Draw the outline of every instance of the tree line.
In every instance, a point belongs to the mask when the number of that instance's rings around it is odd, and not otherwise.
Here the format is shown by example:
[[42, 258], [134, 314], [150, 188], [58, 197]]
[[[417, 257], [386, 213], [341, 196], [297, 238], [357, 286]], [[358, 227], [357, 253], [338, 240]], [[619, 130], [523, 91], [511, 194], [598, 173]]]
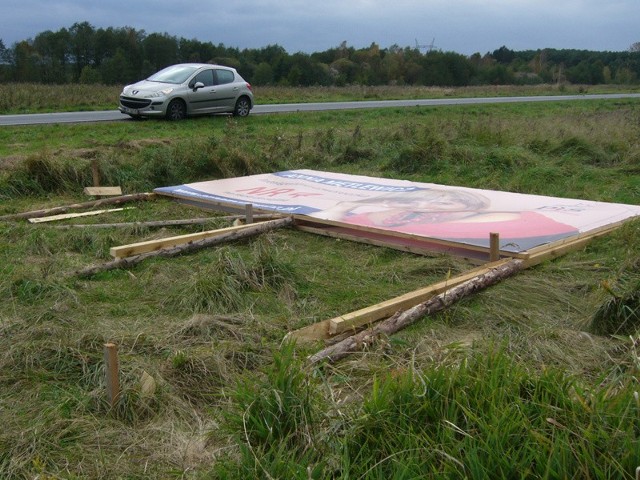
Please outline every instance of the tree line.
[[217, 63], [234, 67], [254, 85], [321, 86], [357, 84], [364, 85], [391, 85], [458, 86], [500, 84], [572, 83], [579, 84], [640, 84], [640, 43], [633, 44], [627, 52], [603, 52], [569, 49], [546, 49], [515, 51], [503, 46], [492, 52], [474, 54], [470, 56], [434, 49], [423, 51], [418, 47], [381, 47], [375, 43], [366, 48], [349, 47], [346, 42], [322, 52], [290, 54], [280, 45], [270, 45], [257, 49], [241, 49], [171, 35], [167, 33], [148, 33], [130, 27], [116, 28], [96, 28], [86, 21], [55, 31], [44, 31], [33, 38], [17, 42], [8, 48], [0, 38], [0, 82], [31, 82], [55, 84], [79, 83], [124, 84], [139, 80], [168, 65], [185, 62]]

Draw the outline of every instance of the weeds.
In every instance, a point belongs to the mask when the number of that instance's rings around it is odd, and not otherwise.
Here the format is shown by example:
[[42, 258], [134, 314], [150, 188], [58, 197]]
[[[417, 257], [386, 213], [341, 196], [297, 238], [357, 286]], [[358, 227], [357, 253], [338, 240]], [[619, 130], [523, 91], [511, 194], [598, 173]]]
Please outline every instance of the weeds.
[[[289, 230], [253, 240], [78, 280], [69, 273], [109, 255], [109, 248], [146, 239], [194, 232], [202, 227], [155, 229], [68, 229], [6, 221], [0, 227], [0, 338], [5, 346], [0, 353], [0, 477], [5, 478], [351, 478], [484, 478], [492, 476], [535, 478], [632, 478], [638, 460], [638, 344], [637, 339], [638, 225], [633, 222], [578, 251], [525, 272], [416, 325], [342, 363], [313, 370], [305, 365], [306, 346], [279, 345], [286, 332], [415, 290], [472, 267], [467, 261], [441, 256], [425, 257]], [[79, 191], [91, 182], [91, 163], [97, 161], [104, 184], [118, 184], [128, 193], [150, 190], [158, 186], [284, 169], [307, 168], [530, 193], [638, 204], [637, 102], [511, 105], [252, 116], [241, 121], [219, 117], [192, 119], [180, 124], [158, 121], [58, 127], [17, 127], [0, 130], [0, 213], [17, 212], [82, 201]], [[159, 198], [117, 214], [118, 222], [206, 216], [204, 212]], [[111, 409], [104, 397], [102, 347], [106, 340], [119, 345], [123, 395], [116, 409]], [[600, 307], [599, 335], [584, 331]], [[373, 89], [355, 93], [373, 97], [389, 93]], [[303, 95], [347, 95], [318, 90]], [[90, 220], [108, 223], [115, 214]]]

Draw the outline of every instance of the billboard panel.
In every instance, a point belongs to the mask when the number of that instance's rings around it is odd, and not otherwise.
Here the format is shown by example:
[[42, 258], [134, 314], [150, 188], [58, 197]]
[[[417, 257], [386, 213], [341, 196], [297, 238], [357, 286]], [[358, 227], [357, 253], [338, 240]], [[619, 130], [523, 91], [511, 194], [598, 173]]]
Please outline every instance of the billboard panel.
[[206, 207], [221, 203], [240, 206], [251, 204], [259, 211], [292, 214], [311, 221], [316, 220], [366, 233], [392, 235], [399, 233], [401, 237], [442, 241], [488, 249], [490, 232], [500, 233], [500, 250], [512, 252], [522, 252], [553, 241], [592, 231], [640, 215], [640, 206], [495, 191], [309, 170], [292, 170], [251, 176], [208, 181], [155, 189], [156, 193], [173, 196]]

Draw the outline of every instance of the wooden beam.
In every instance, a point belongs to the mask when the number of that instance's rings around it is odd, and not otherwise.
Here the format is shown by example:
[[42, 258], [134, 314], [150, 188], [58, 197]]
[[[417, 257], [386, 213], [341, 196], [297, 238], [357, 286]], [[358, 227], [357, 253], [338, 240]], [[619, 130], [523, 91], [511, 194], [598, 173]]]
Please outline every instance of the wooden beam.
[[122, 196], [122, 191], [121, 187], [117, 186], [111, 187], [103, 187], [96, 186], [92, 187], [85, 187], [82, 192], [87, 195], [94, 196]]
[[[221, 216], [187, 219], [165, 220], [137, 222], [127, 222], [96, 224], [77, 224], [56, 226], [56, 228], [66, 229], [75, 228], [139, 228], [162, 227], [173, 226], [196, 225], [201, 225], [218, 221], [244, 219], [245, 215], [232, 215], [228, 216]], [[254, 215], [254, 220], [261, 220], [259, 221], [281, 218], [281, 215]]]
[[374, 242], [394, 248], [398, 245], [406, 245], [410, 248], [414, 246], [418, 249], [429, 249], [433, 252], [438, 251], [452, 251], [463, 250], [470, 253], [475, 252], [484, 256], [485, 261], [488, 257], [489, 249], [485, 247], [472, 245], [453, 241], [390, 230], [381, 229], [329, 220], [314, 218], [307, 216], [296, 216], [296, 227], [320, 234], [331, 236], [344, 236], [360, 242]]
[[349, 330], [353, 330], [376, 321], [390, 316], [399, 310], [404, 310], [422, 302], [453, 287], [489, 271], [504, 263], [509, 260], [490, 263], [457, 276], [442, 281], [422, 289], [414, 291], [384, 302], [344, 315], [329, 320], [329, 331], [330, 335], [336, 335]]
[[425, 316], [436, 312], [448, 307], [460, 299], [497, 283], [502, 280], [519, 272], [524, 268], [524, 262], [519, 259], [509, 259], [508, 261], [460, 284], [407, 310], [397, 313], [391, 317], [359, 333], [350, 336], [333, 345], [322, 350], [309, 358], [310, 363], [316, 363], [324, 360], [334, 362], [352, 353], [369, 347], [381, 336], [388, 336], [414, 323]]
[[87, 209], [107, 205], [111, 205], [137, 201], [150, 200], [156, 198], [156, 193], [138, 193], [109, 198], [57, 207], [14, 214], [4, 215], [0, 216], [0, 221], [42, 217], [50, 215], [65, 213], [70, 210]]
[[349, 330], [354, 330], [392, 315], [398, 311], [407, 309], [443, 292], [450, 288], [483, 274], [504, 264], [511, 259], [504, 259], [497, 262], [486, 264], [457, 276], [442, 281], [423, 288], [368, 307], [311, 325], [288, 333], [286, 337], [301, 342], [309, 342], [327, 339]]
[[128, 257], [116, 259], [102, 264], [90, 266], [82, 269], [75, 272], [75, 275], [85, 277], [93, 275], [100, 272], [123, 268], [127, 268], [135, 265], [148, 258], [160, 256], [160, 257], [169, 258], [186, 253], [189, 253], [224, 243], [242, 239], [279, 228], [292, 225], [293, 221], [293, 217], [284, 217], [278, 219], [245, 226], [245, 229], [232, 231], [225, 234], [187, 243], [170, 248], [165, 248]]
[[222, 235], [245, 229], [253, 225], [254, 224], [242, 225], [184, 235], [169, 237], [110, 248], [110, 255], [115, 258], [122, 258], [163, 249], [171, 248], [188, 243]]
[[116, 212], [125, 210], [135, 207], [121, 207], [123, 208], [106, 209], [100, 210], [96, 210], [85, 212], [62, 214], [48, 216], [44, 217], [28, 218], [29, 223], [42, 223], [62, 220], [66, 219], [82, 217], [99, 215], [100, 214]]
[[527, 266], [531, 266], [536, 265], [544, 261], [558, 257], [568, 252], [576, 250], [583, 247], [593, 239], [609, 233], [615, 230], [631, 219], [628, 219], [598, 228], [591, 231], [563, 239], [544, 245], [533, 248], [525, 252], [526, 256], [524, 258]]

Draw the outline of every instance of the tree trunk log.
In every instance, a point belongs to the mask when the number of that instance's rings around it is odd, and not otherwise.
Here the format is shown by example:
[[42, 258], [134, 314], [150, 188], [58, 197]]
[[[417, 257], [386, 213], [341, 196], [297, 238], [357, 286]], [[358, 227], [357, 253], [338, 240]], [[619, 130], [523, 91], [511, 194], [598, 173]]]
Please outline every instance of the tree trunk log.
[[201, 240], [170, 248], [162, 249], [155, 251], [118, 259], [101, 264], [87, 267], [75, 272], [76, 275], [85, 277], [93, 275], [99, 272], [107, 271], [120, 268], [125, 268], [133, 266], [148, 258], [161, 256], [167, 258], [176, 256], [185, 253], [189, 253], [220, 244], [245, 238], [279, 228], [291, 225], [293, 222], [293, 217], [285, 217], [278, 219], [259, 223], [231, 233]]
[[519, 272], [524, 268], [524, 261], [515, 259], [504, 264], [448, 290], [441, 294], [402, 312], [398, 312], [391, 317], [361, 332], [351, 336], [309, 357], [311, 364], [326, 360], [332, 363], [373, 344], [382, 335], [388, 336], [414, 323], [426, 315], [432, 314], [446, 308], [462, 298], [495, 284], [502, 280]]
[[[53, 228], [62, 229], [87, 228], [139, 228], [162, 227], [173, 226], [196, 225], [200, 225], [223, 220], [231, 220], [244, 219], [246, 215], [231, 215], [227, 216], [217, 216], [189, 219], [167, 220], [157, 221], [135, 222], [108, 223], [102, 224], [83, 224], [57, 225]], [[253, 214], [253, 220], [273, 219], [281, 217], [278, 215], [266, 214], [257, 215]]]
[[137, 194], [133, 194], [85, 202], [70, 205], [14, 214], [0, 216], [0, 221], [5, 220], [11, 220], [29, 218], [38, 218], [50, 215], [65, 213], [71, 210], [99, 207], [99, 206], [125, 203], [135, 201], [147, 200], [155, 197], [156, 193], [139, 193]]

